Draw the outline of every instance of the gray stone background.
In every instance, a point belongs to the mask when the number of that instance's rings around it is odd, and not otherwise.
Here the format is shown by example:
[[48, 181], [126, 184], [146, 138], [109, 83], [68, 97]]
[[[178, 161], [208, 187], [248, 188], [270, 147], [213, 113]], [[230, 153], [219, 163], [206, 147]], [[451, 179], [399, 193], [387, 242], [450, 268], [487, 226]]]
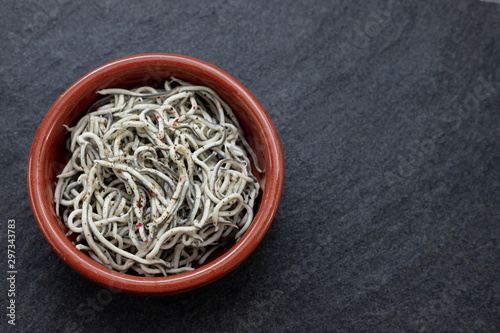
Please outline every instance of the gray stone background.
[[[488, 332], [500, 331], [500, 145], [500, 5], [492, 1], [405, 1], [401, 0], [313, 1], [87, 1], [52, 0], [47, 2], [25, 1], [3, 1], [0, 28], [1, 201], [0, 256], [1, 331], [50, 332], [307, 332], [344, 331], [396, 332], [407, 331]], [[284, 192], [278, 213], [266, 237], [249, 259], [229, 275], [206, 287], [177, 296], [149, 298], [113, 293], [89, 282], [66, 266], [46, 243], [33, 218], [27, 196], [26, 171], [30, 147], [38, 126], [55, 99], [78, 78], [108, 61], [130, 55], [151, 52], [177, 53], [199, 58], [224, 69], [245, 85], [266, 108], [282, 140], [286, 168]], [[16, 327], [7, 324], [7, 219], [15, 219], [17, 236]]]

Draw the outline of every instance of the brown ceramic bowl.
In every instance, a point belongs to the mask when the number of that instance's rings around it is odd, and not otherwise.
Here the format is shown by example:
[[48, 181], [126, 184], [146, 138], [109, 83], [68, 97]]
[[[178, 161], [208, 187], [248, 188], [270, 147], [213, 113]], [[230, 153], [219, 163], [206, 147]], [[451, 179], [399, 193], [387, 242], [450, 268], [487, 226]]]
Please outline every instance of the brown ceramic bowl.
[[[284, 176], [284, 166], [283, 155], [278, 135], [267, 113], [253, 95], [237, 80], [217, 67], [197, 59], [179, 55], [167, 54], [142, 54], [113, 61], [100, 67], [81, 78], [64, 92], [55, 102], [43, 120], [37, 132], [31, 149], [28, 168], [28, 191], [34, 216], [43, 234], [56, 253], [70, 266], [85, 277], [101, 285], [134, 294], [149, 295], [167, 295], [191, 290], [212, 282], [228, 273], [244, 261], [258, 245], [269, 228], [277, 210], [282, 191]], [[65, 235], [67, 230], [62, 220], [55, 212], [53, 197], [56, 176], [61, 170], [66, 158], [65, 145], [66, 131], [62, 124], [73, 125], [100, 96], [95, 92], [101, 89], [112, 87], [132, 88], [141, 85], [158, 85], [171, 76], [210, 87], [222, 97], [232, 108], [243, 128], [246, 137], [256, 154], [259, 162], [264, 171], [259, 177], [262, 189], [254, 220], [251, 226], [238, 242], [227, 247], [209, 262], [190, 272], [164, 277], [151, 278], [134, 276], [113, 271], [97, 263], [84, 253], [77, 250], [71, 240]]]

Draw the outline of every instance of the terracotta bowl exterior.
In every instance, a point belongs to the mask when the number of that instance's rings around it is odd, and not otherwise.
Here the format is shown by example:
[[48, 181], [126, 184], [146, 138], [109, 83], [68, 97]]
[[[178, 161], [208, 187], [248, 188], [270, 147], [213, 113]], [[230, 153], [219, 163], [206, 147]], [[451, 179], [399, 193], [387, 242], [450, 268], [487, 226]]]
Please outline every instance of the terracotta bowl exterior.
[[[84, 76], [66, 90], [56, 101], [45, 116], [35, 136], [30, 153], [27, 176], [29, 197], [34, 216], [45, 238], [59, 256], [70, 266], [82, 275], [100, 285], [133, 294], [148, 295], [166, 295], [188, 291], [210, 283], [230, 272], [245, 260], [263, 239], [276, 213], [282, 192], [284, 177], [284, 163], [282, 150], [277, 133], [267, 113], [253, 95], [237, 80], [217, 67], [200, 60], [185, 56], [170, 54], [143, 54], [128, 57], [107, 63]], [[73, 126], [86, 112], [92, 103], [101, 97], [95, 92], [101, 89], [115, 87], [129, 88], [145, 85], [163, 87], [163, 80], [174, 77], [212, 88], [224, 100], [230, 105], [244, 129], [245, 135], [256, 154], [260, 165], [264, 171], [259, 177], [262, 188], [259, 205], [252, 224], [243, 237], [236, 243], [228, 247], [214, 259], [190, 272], [172, 276], [151, 278], [134, 276], [113, 271], [97, 263], [83, 252], [78, 251], [70, 239], [65, 235], [67, 230], [61, 218], [56, 214], [53, 196], [56, 176], [63, 168], [67, 154], [65, 149], [66, 131], [63, 125]]]

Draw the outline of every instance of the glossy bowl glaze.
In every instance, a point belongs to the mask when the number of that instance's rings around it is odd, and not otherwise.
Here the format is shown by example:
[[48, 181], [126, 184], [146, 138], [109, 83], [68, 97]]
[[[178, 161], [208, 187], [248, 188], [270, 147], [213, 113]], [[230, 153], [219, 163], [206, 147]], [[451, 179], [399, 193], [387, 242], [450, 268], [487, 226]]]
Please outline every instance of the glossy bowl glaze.
[[[67, 89], [55, 102], [43, 120], [37, 132], [32, 145], [28, 167], [28, 191], [34, 216], [45, 238], [60, 257], [70, 266], [85, 277], [103, 286], [134, 294], [149, 295], [167, 295], [191, 290], [212, 282], [228, 273], [244, 261], [263, 239], [276, 213], [282, 192], [284, 177], [284, 166], [283, 155], [278, 135], [267, 113], [256, 99], [242, 84], [222, 70], [206, 62], [185, 56], [169, 54], [142, 54], [113, 61], [98, 68], [83, 77]], [[110, 270], [94, 261], [83, 252], [78, 251], [66, 234], [67, 229], [62, 220], [56, 213], [53, 197], [56, 176], [62, 169], [67, 158], [65, 143], [67, 135], [64, 124], [73, 126], [77, 121], [100, 96], [95, 92], [101, 89], [114, 87], [131, 88], [143, 85], [162, 86], [163, 80], [173, 77], [212, 88], [224, 100], [230, 105], [240, 122], [249, 143], [256, 153], [260, 165], [264, 172], [258, 177], [262, 188], [259, 203], [252, 225], [238, 242], [227, 247], [210, 261], [190, 272], [164, 277], [148, 278], [125, 274]]]

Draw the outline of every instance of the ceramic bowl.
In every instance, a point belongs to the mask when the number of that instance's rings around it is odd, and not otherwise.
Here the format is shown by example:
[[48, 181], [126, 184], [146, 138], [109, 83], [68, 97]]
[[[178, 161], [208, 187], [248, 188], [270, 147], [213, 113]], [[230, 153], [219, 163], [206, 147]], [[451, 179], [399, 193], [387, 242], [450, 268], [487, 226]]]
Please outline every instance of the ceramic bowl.
[[[133, 294], [148, 295], [165, 295], [178, 293], [194, 289], [210, 283], [230, 272], [245, 260], [259, 244], [268, 230], [278, 208], [284, 182], [284, 167], [283, 154], [277, 133], [267, 113], [253, 95], [237, 80], [222, 70], [206, 62], [186, 56], [170, 54], [143, 54], [128, 57], [108, 63], [94, 70], [74, 83], [57, 99], [44, 118], [37, 132], [32, 145], [28, 167], [28, 191], [34, 216], [45, 238], [59, 256], [78, 273], [100, 285]], [[62, 220], [56, 213], [53, 197], [56, 176], [61, 170], [67, 155], [65, 148], [67, 133], [63, 125], [74, 125], [100, 96], [95, 92], [101, 89], [113, 87], [131, 88], [143, 85], [161, 85], [163, 81], [173, 76], [190, 82], [210, 87], [228, 103], [236, 115], [244, 131], [246, 138], [256, 154], [260, 165], [264, 171], [259, 177], [262, 190], [252, 225], [239, 241], [227, 247], [208, 262], [190, 272], [163, 277], [140, 277], [111, 270], [94, 261], [84, 252], [80, 252], [66, 235], [67, 229]]]

